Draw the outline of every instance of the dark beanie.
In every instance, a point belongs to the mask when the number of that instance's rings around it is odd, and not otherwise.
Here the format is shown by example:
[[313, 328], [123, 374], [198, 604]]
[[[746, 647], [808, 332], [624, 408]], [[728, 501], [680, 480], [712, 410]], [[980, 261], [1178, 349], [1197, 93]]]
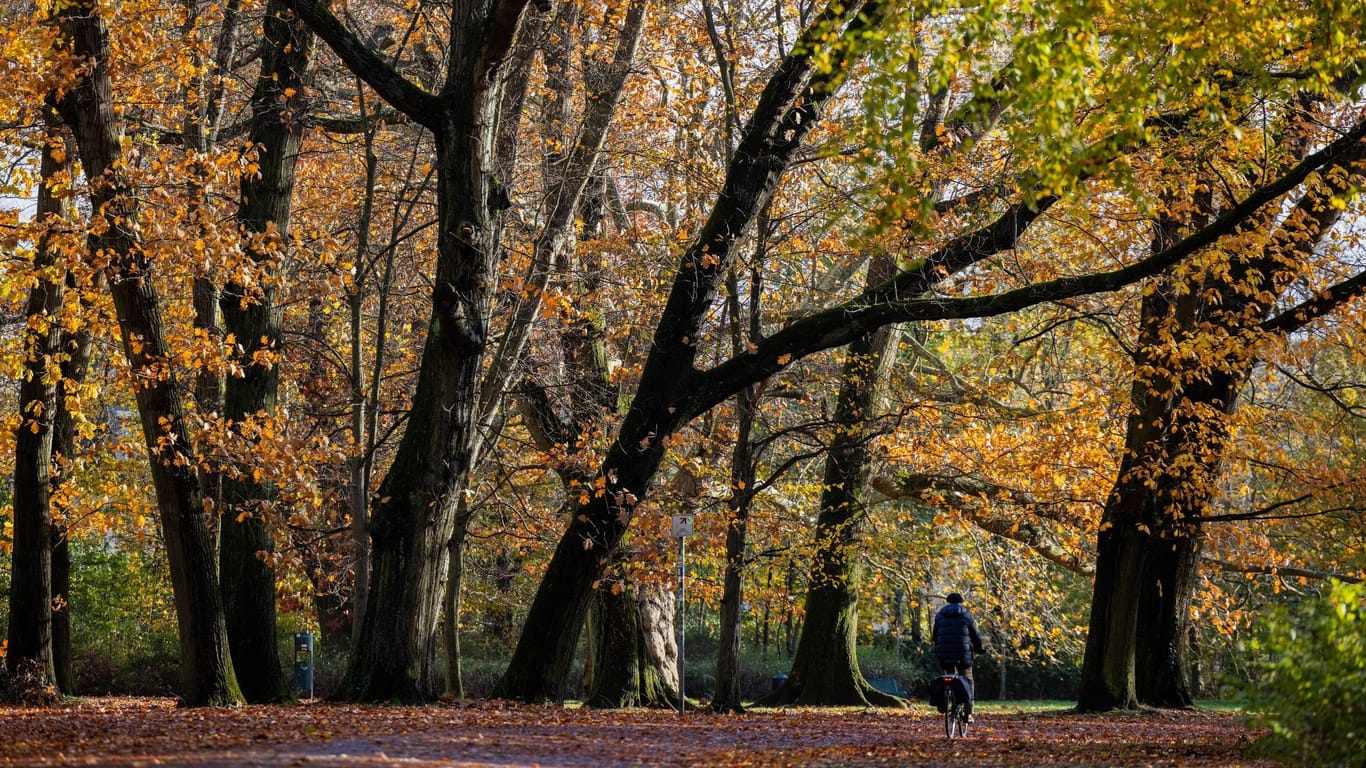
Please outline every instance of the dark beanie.
[[963, 596], [956, 592], [952, 592], [947, 595], [946, 600], [949, 603], [963, 603]]

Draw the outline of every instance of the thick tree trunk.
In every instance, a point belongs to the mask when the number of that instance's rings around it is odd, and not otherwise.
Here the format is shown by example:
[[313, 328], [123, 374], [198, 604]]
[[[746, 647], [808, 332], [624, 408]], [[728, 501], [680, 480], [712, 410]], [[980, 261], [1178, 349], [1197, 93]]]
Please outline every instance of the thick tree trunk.
[[480, 380], [489, 336], [492, 299], [498, 261], [500, 196], [495, 193], [493, 154], [507, 56], [526, 9], [526, 0], [456, 5], [451, 9], [450, 61], [440, 95], [430, 95], [402, 77], [315, 0], [283, 0], [340, 55], [348, 66], [392, 105], [434, 133], [437, 151], [437, 263], [433, 281], [432, 314], [407, 427], [371, 514], [371, 574], [368, 597], [348, 671], [336, 698], [373, 701], [427, 701], [441, 692], [435, 669], [436, 637], [451, 538], [455, 528], [456, 497], [465, 484], [479, 440]]
[[641, 627], [632, 589], [624, 588], [614, 591], [609, 584], [594, 592], [589, 619], [594, 631], [589, 632], [592, 675], [585, 698], [585, 706], [600, 708], [623, 708], [636, 706], [640, 703], [641, 687], [640, 668], [641, 662], [639, 636]]
[[[1090, 628], [1083, 667], [1079, 706], [1083, 710], [1129, 709], [1140, 703], [1185, 708], [1192, 700], [1186, 665], [1190, 603], [1197, 575], [1204, 514], [1214, 490], [1227, 442], [1227, 421], [1256, 356], [1263, 332], [1274, 328], [1263, 320], [1301, 273], [1301, 263], [1341, 217], [1341, 206], [1331, 203], [1361, 177], [1348, 171], [1366, 151], [1359, 140], [1332, 159], [1325, 173], [1306, 184], [1305, 192], [1283, 218], [1278, 211], [1259, 212], [1238, 222], [1240, 233], [1260, 235], [1225, 252], [1212, 246], [1205, 252], [1206, 266], [1178, 291], [1170, 274], [1143, 298], [1135, 368], [1131, 397], [1135, 410], [1128, 423], [1124, 458], [1101, 524]], [[1359, 290], [1322, 292], [1323, 303], [1293, 308], [1274, 332], [1289, 333]], [[1213, 212], [1212, 183], [1189, 184], [1195, 191], [1193, 229]], [[1182, 222], [1162, 218], [1156, 228], [1153, 251], [1158, 253], [1176, 241]], [[1280, 125], [1277, 132], [1290, 135], [1287, 156], [1305, 152], [1306, 132]], [[1308, 113], [1292, 111], [1293, 120]]]
[[51, 553], [51, 584], [53, 605], [61, 608], [54, 608], [52, 619], [52, 657], [56, 686], [64, 695], [76, 694], [71, 641], [71, 623], [72, 608], [70, 600], [71, 570], [70, 548], [65, 530], [54, 525]]
[[675, 621], [675, 602], [672, 595], [660, 585], [638, 585], [634, 588], [640, 628], [638, 634], [641, 662], [639, 666], [640, 684], [640, 703], [645, 706], [677, 707], [680, 688], [678, 659], [679, 653]]
[[[834, 419], [835, 437], [827, 455], [820, 512], [815, 533], [816, 550], [806, 601], [806, 616], [785, 690], [779, 692], [779, 700], [810, 705], [839, 705], [854, 704], [903, 705], [901, 701], [868, 686], [859, 669], [857, 655], [858, 538], [863, 516], [862, 500], [868, 476], [870, 458], [866, 423], [874, 412], [901, 334], [894, 326], [886, 326], [851, 343], [842, 375]], [[891, 257], [880, 255], [870, 262], [867, 284], [878, 285], [896, 270]]]
[[1099, 533], [1091, 612], [1079, 692], [1078, 708], [1083, 711], [1104, 711], [1136, 708], [1138, 704], [1135, 686], [1135, 636], [1138, 620], [1137, 584], [1143, 574], [1146, 551], [1145, 538], [1137, 528], [1138, 522], [1131, 518], [1113, 519], [1108, 506], [1106, 512], [1107, 526]]
[[619, 576], [608, 575], [594, 592], [588, 620], [588, 675], [585, 705], [597, 708], [652, 707], [676, 707], [678, 703], [677, 646], [673, 638], [672, 599], [661, 589], [623, 582]]
[[[225, 286], [221, 302], [225, 330], [236, 340], [239, 374], [226, 379], [224, 393], [224, 416], [235, 430], [253, 418], [273, 418], [277, 406], [282, 310], [276, 305], [273, 277], [288, 242], [292, 195], [304, 121], [297, 114], [314, 47], [314, 34], [278, 0], [266, 4], [262, 66], [251, 102], [253, 112], [249, 140], [256, 153], [257, 174], [243, 176], [238, 216], [245, 248], [259, 269], [255, 286], [235, 282]], [[292, 696], [281, 668], [276, 625], [276, 577], [268, 555], [275, 550], [271, 530], [273, 487], [248, 467], [245, 471], [229, 472], [223, 478], [220, 564], [224, 605], [233, 660], [244, 695], [253, 703], [284, 701]]]
[[[464, 484], [474, 446], [479, 377], [487, 337], [495, 229], [488, 203], [490, 199], [487, 132], [498, 123], [490, 110], [497, 97], [474, 88], [470, 112], [452, 108], [446, 116], [447, 127], [438, 138], [440, 241], [433, 314], [407, 430], [378, 494], [372, 517], [370, 590], [357, 643], [339, 698], [372, 701], [429, 701], [441, 693], [435, 667], [437, 630], [451, 538], [455, 528], [457, 492]], [[482, 149], [470, 155], [469, 141]]]
[[13, 492], [13, 533], [11, 557], [7, 667], [13, 673], [22, 660], [37, 662], [47, 680], [56, 683], [52, 643], [52, 545], [54, 538], [50, 497], [53, 469], [54, 421], [58, 413], [58, 375], [62, 336], [60, 318], [64, 289], [62, 282], [50, 278], [60, 257], [57, 232], [65, 205], [54, 184], [56, 175], [68, 167], [69, 151], [55, 115], [49, 118], [42, 152], [36, 218], [38, 226], [54, 228], [39, 235], [33, 262], [34, 281], [25, 310], [27, 322], [24, 332], [24, 375], [19, 384], [19, 423], [15, 433], [15, 462]]
[[1136, 688], [1137, 697], [1142, 704], [1168, 708], [1185, 708], [1193, 706], [1194, 700], [1189, 668], [1190, 607], [1196, 584], [1202, 537], [1193, 525], [1178, 525], [1159, 532], [1149, 542], [1145, 574], [1142, 578], [1139, 599], [1139, 623], [1144, 629], [1138, 632], [1135, 650]]
[[106, 26], [94, 4], [82, 1], [62, 6], [57, 22], [73, 54], [92, 63], [82, 79], [67, 90], [58, 102], [59, 111], [73, 130], [87, 176], [91, 179], [91, 207], [103, 220], [101, 233], [93, 238], [92, 249], [108, 255], [111, 292], [118, 315], [124, 351], [135, 378], [135, 392], [150, 462], [177, 609], [185, 701], [192, 705], [226, 704], [241, 700], [228, 651], [212, 538], [195, 469], [197, 464], [186, 434], [179, 385], [167, 350], [158, 298], [136, 230], [137, 213], [135, 199], [119, 175], [123, 154], [108, 72], [109, 44]]

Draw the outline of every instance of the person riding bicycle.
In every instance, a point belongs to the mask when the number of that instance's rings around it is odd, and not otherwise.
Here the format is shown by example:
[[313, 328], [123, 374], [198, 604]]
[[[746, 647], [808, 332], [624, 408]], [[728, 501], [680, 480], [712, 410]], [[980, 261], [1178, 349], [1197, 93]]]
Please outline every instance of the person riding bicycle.
[[[955, 591], [946, 596], [946, 604], [937, 612], [933, 624], [932, 634], [934, 651], [944, 674], [957, 674], [965, 678], [969, 685], [969, 691], [974, 689], [972, 669], [975, 654], [983, 653], [982, 642], [973, 616], [963, 603], [963, 596]], [[971, 723], [974, 696], [970, 695], [967, 704], [968, 717]]]

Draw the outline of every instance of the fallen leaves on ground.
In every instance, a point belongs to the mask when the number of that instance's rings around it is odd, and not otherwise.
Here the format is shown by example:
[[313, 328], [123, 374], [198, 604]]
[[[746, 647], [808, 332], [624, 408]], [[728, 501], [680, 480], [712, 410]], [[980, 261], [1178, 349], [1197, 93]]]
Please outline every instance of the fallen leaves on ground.
[[1009, 765], [1162, 766], [1270, 766], [1242, 756], [1254, 735], [1236, 715], [1205, 712], [1153, 712], [1087, 717], [1060, 711], [1048, 713], [981, 713], [969, 738], [950, 742], [944, 735], [941, 716], [921, 706], [911, 711], [793, 709], [757, 711], [741, 715], [718, 715], [705, 711], [616, 710], [606, 711], [488, 702], [423, 707], [369, 706], [317, 702], [296, 705], [182, 709], [168, 698], [86, 698], [55, 707], [0, 708], [0, 766], [387, 766], [446, 767], [561, 766], [565, 768], [616, 766], [1005, 766]]

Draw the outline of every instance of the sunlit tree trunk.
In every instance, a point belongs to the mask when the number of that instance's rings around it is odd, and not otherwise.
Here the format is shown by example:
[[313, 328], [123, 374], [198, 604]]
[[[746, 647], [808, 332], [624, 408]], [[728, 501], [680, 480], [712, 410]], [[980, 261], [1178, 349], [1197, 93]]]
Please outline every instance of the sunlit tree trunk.
[[588, 633], [591, 676], [585, 696], [585, 706], [600, 708], [620, 708], [642, 706], [675, 707], [678, 701], [677, 648], [669, 636], [672, 623], [661, 619], [671, 613], [671, 601], [661, 592], [652, 599], [647, 586], [622, 582], [619, 578], [609, 576], [594, 594], [589, 619], [592, 630]]
[[1202, 535], [1198, 526], [1177, 524], [1161, 531], [1150, 541], [1146, 572], [1142, 578], [1138, 611], [1143, 630], [1138, 633], [1135, 647], [1136, 695], [1141, 704], [1170, 708], [1184, 708], [1194, 705], [1194, 691], [1190, 674], [1189, 649], [1191, 602], [1197, 584]]
[[[1212, 269], [1187, 290], [1175, 290], [1177, 277], [1165, 276], [1143, 298], [1136, 370], [1131, 396], [1135, 409], [1128, 423], [1124, 456], [1101, 522], [1091, 614], [1079, 696], [1079, 709], [1100, 711], [1136, 707], [1141, 704], [1183, 708], [1193, 702], [1186, 661], [1191, 599], [1196, 583], [1203, 522], [1227, 448], [1227, 424], [1243, 384], [1256, 361], [1256, 347], [1268, 330], [1287, 334], [1362, 290], [1359, 275], [1274, 319], [1267, 319], [1281, 293], [1296, 280], [1301, 264], [1338, 220], [1341, 208], [1328, 204], [1332, 196], [1345, 194], [1353, 175], [1334, 171], [1313, 184], [1283, 220], [1264, 213], [1245, 222], [1244, 231], [1264, 231], [1264, 244], [1249, 253], [1208, 253]], [[1176, 240], [1177, 222], [1160, 221], [1153, 250], [1160, 250]], [[1366, 150], [1360, 145], [1333, 163], [1349, 168]], [[1210, 209], [1209, 200], [1196, 199], [1200, 210]], [[1185, 352], [1193, 343], [1201, 354]]]
[[92, 250], [107, 253], [110, 288], [118, 315], [124, 351], [133, 372], [137, 404], [146, 441], [176, 605], [186, 703], [193, 705], [225, 704], [241, 700], [228, 649], [211, 532], [195, 468], [197, 464], [187, 436], [179, 384], [170, 363], [157, 292], [135, 227], [138, 220], [136, 200], [122, 175], [124, 159], [109, 77], [109, 37], [99, 8], [84, 0], [63, 5], [56, 17], [64, 42], [74, 55], [91, 65], [58, 99], [58, 109], [72, 129], [91, 188], [91, 207], [102, 220], [100, 234], [92, 236]]

